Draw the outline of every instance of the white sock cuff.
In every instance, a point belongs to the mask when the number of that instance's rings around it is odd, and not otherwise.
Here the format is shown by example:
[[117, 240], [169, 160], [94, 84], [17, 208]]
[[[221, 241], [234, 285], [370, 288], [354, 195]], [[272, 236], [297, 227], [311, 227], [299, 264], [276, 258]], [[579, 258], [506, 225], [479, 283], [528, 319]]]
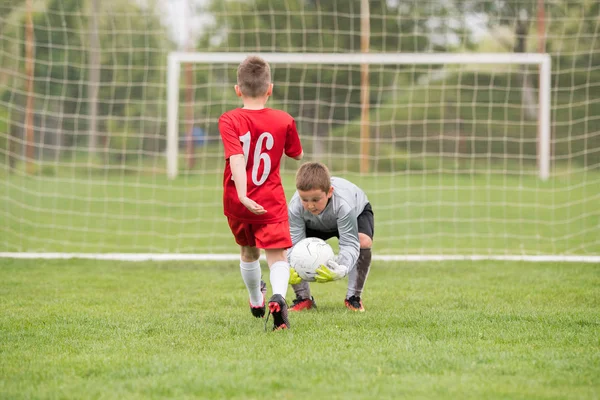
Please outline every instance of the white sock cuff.
[[256, 269], [260, 269], [260, 261], [258, 260], [254, 260], [256, 261], [248, 262], [240, 261], [240, 268], [243, 270], [247, 271], [251, 271]]
[[275, 269], [284, 268], [289, 271], [290, 267], [289, 263], [285, 261], [278, 261], [274, 263], [273, 263], [270, 269], [272, 270]]

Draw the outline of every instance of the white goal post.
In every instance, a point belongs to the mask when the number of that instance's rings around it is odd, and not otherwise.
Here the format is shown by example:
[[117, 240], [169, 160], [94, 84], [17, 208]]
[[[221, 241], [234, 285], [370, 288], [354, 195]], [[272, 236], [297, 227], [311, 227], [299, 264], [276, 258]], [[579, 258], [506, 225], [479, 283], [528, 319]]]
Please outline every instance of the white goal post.
[[[538, 156], [539, 179], [546, 180], [550, 177], [551, 135], [551, 55], [539, 53], [378, 53], [326, 53], [258, 53], [271, 64], [294, 64], [305, 65], [309, 64], [368, 65], [440, 65], [463, 64], [539, 65]], [[233, 52], [222, 53], [172, 52], [168, 56], [167, 97], [167, 147], [166, 151], [167, 173], [171, 179], [178, 175], [178, 122], [180, 69], [182, 63], [211, 64], [239, 63], [249, 54]]]

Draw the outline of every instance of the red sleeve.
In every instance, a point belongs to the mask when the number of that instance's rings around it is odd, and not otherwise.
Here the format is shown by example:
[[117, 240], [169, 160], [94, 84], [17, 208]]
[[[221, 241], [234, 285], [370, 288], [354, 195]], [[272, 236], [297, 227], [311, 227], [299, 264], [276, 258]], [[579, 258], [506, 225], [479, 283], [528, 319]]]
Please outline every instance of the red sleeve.
[[238, 133], [235, 128], [234, 124], [230, 116], [224, 113], [220, 118], [218, 124], [220, 133], [224, 147], [225, 155], [225, 159], [229, 159], [233, 155], [239, 154], [243, 154], [243, 150]]
[[293, 118], [291, 123], [288, 127], [285, 148], [285, 154], [289, 157], [294, 158], [302, 153], [302, 147], [296, 126], [295, 121]]

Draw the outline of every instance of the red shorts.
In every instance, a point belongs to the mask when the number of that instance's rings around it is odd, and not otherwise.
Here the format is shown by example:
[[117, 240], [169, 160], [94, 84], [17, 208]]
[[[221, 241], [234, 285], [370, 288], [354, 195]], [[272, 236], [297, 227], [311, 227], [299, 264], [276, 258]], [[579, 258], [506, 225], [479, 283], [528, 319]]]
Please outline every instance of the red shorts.
[[241, 246], [247, 246], [256, 247], [262, 249], [287, 249], [292, 247], [289, 224], [288, 220], [270, 224], [256, 224], [243, 222], [227, 216], [230, 228], [235, 238], [236, 243]]

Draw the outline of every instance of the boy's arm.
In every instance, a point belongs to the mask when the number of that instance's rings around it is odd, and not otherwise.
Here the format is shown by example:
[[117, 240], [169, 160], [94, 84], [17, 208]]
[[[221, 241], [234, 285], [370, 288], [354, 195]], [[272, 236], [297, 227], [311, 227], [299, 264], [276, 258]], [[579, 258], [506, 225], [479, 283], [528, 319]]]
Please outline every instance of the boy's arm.
[[260, 205], [247, 197], [247, 186], [246, 165], [244, 154], [235, 154], [230, 157], [230, 166], [239, 201], [251, 212], [258, 215], [265, 214], [267, 211]]
[[302, 215], [303, 208], [298, 199], [297, 194], [295, 194], [289, 203], [288, 208], [288, 217], [290, 228], [290, 234], [293, 245], [292, 247], [297, 243], [305, 238], [306, 238], [306, 223], [303, 218]]
[[338, 218], [337, 222], [339, 235], [339, 252], [336, 261], [340, 264], [342, 264], [348, 267], [349, 271], [353, 269], [358, 259], [360, 252], [360, 243], [358, 237], [358, 221], [350, 211], [343, 216]]
[[326, 266], [323, 265], [317, 269], [316, 281], [320, 283], [324, 283], [340, 279], [346, 276], [354, 267], [358, 258], [360, 250], [360, 244], [358, 238], [358, 229], [357, 220], [350, 211], [341, 216], [337, 221], [339, 236], [339, 252], [337, 258], [328, 262]]
[[[306, 224], [301, 214], [302, 212], [302, 207], [299, 201], [296, 193], [289, 202], [288, 209], [288, 217], [290, 229], [290, 234], [292, 242], [292, 248], [288, 249], [288, 257], [294, 245], [306, 237]], [[289, 284], [298, 284], [302, 281], [301, 279], [295, 270], [294, 265], [290, 265], [290, 275]]]
[[304, 154], [295, 122], [293, 118], [291, 123], [288, 127], [285, 148], [285, 153], [287, 156], [296, 160], [301, 160]]

